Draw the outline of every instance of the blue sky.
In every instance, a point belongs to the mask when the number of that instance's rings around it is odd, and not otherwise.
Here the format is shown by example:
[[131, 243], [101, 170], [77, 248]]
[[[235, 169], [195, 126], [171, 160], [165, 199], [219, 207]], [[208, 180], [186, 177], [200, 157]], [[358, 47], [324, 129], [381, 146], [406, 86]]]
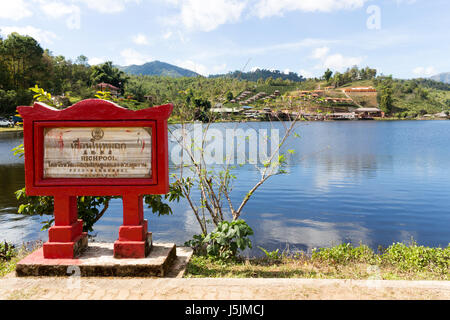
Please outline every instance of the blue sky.
[[54, 54], [74, 59], [81, 54], [88, 56], [91, 65], [110, 60], [119, 65], [141, 64], [155, 59], [184, 67], [205, 75], [244, 69], [248, 71], [257, 68], [275, 69], [296, 72], [308, 77], [322, 75], [326, 68], [341, 71], [353, 65], [374, 67], [381, 73], [399, 78], [427, 77], [437, 73], [450, 71], [450, 1], [445, 0], [208, 0], [0, 0], [0, 34], [4, 37], [13, 31], [34, 36], [44, 48], [50, 49]]

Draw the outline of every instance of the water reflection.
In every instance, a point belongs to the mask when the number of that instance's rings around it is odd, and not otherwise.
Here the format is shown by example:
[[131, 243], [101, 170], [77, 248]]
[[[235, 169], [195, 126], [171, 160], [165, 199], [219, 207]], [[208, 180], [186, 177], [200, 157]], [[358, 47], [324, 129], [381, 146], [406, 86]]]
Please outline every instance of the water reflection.
[[[243, 216], [255, 231], [254, 249], [246, 254], [262, 254], [257, 245], [272, 250], [277, 248], [284, 249], [288, 244], [291, 249], [310, 250], [315, 247], [327, 246], [345, 241], [356, 243], [362, 242], [375, 248], [379, 245], [385, 246], [397, 241], [409, 241], [412, 235], [420, 244], [435, 246], [446, 246], [450, 241], [450, 209], [448, 205], [448, 191], [450, 187], [450, 149], [447, 141], [450, 134], [450, 121], [402, 121], [398, 122], [324, 122], [302, 123], [297, 130], [301, 139], [290, 137], [286, 148], [297, 150], [295, 154], [288, 156], [288, 175], [276, 176], [263, 185], [246, 206]], [[15, 215], [17, 205], [13, 192], [24, 185], [23, 161], [11, 156], [10, 149], [21, 143], [21, 135], [15, 134], [0, 135], [0, 238], [15, 242], [46, 238], [46, 232], [39, 232], [41, 217], [27, 217]], [[174, 215], [158, 217], [145, 208], [145, 216], [149, 221], [149, 228], [153, 233], [155, 241], [183, 243], [201, 230], [186, 200], [172, 204]], [[122, 222], [122, 204], [120, 200], [113, 200], [107, 213], [95, 227], [97, 241], [113, 241], [117, 239], [118, 228]], [[253, 165], [245, 165], [236, 169], [237, 180], [232, 191], [232, 199], [236, 205], [248, 191], [259, 179], [259, 174]], [[238, 125], [243, 129], [284, 128], [280, 123], [246, 123]], [[218, 129], [234, 128], [236, 124], [213, 124]], [[178, 170], [171, 164], [170, 171]]]

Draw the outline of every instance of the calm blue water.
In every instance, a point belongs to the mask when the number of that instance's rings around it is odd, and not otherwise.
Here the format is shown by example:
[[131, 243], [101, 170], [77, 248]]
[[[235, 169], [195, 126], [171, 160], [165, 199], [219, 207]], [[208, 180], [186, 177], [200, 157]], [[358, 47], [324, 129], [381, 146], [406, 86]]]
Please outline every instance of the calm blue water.
[[[296, 153], [288, 157], [288, 174], [272, 177], [255, 194], [245, 208], [242, 216], [256, 232], [253, 238], [254, 248], [261, 246], [269, 249], [284, 248], [308, 250], [315, 247], [329, 246], [343, 242], [364, 243], [376, 248], [380, 245], [386, 246], [396, 241], [409, 241], [412, 237], [420, 244], [431, 246], [447, 246], [450, 242], [450, 202], [447, 194], [450, 189], [450, 121], [345, 121], [341, 122], [303, 122], [296, 130], [301, 137], [289, 139], [286, 144], [289, 149], [295, 149]], [[22, 141], [19, 134], [1, 134], [0, 139], [0, 240], [19, 242], [38, 239], [47, 240], [46, 232], [40, 231], [40, 217], [26, 217], [14, 214], [17, 205], [12, 192], [23, 185], [23, 162], [11, 156], [9, 150]], [[148, 209], [144, 212], [155, 241], [168, 241], [181, 244], [200, 230], [186, 200], [172, 205], [174, 216], [158, 217]], [[114, 200], [108, 212], [95, 226], [96, 239], [100, 241], [115, 241], [122, 218], [121, 200]], [[259, 179], [259, 172], [251, 165], [244, 165], [236, 170], [237, 177], [232, 195], [236, 204]], [[269, 123], [243, 123], [240, 128], [271, 128]], [[218, 129], [231, 128], [236, 124], [214, 124]], [[256, 249], [246, 254], [257, 255], [261, 250]], [[282, 123], [272, 124], [282, 130]], [[178, 170], [172, 166], [171, 172]]]

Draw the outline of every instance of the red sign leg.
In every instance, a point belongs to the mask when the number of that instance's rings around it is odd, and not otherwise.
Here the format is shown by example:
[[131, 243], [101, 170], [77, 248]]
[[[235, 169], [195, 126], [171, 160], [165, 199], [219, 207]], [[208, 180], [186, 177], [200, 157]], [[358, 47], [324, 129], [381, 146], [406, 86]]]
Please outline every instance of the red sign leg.
[[119, 229], [119, 239], [114, 244], [114, 258], [144, 258], [149, 254], [152, 244], [151, 233], [148, 232], [148, 227], [147, 220], [143, 220], [143, 197], [135, 194], [128, 194], [123, 196], [123, 224]]
[[82, 232], [83, 221], [77, 219], [77, 200], [76, 196], [54, 196], [54, 212], [55, 224], [49, 230], [49, 241], [43, 244], [43, 248], [44, 258], [51, 259], [74, 259], [87, 245], [87, 234]]

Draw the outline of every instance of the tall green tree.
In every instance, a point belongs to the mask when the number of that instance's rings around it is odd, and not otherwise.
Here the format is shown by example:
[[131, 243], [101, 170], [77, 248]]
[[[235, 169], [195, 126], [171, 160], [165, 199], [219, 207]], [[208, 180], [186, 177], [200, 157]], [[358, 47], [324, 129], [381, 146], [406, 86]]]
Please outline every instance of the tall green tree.
[[37, 41], [33, 38], [29, 36], [23, 36], [13, 32], [1, 43], [1, 53], [3, 62], [6, 66], [9, 76], [9, 80], [5, 87], [9, 89], [18, 89], [16, 88], [27, 89], [35, 84], [41, 73], [44, 71], [42, 62], [42, 58], [44, 51]]
[[391, 114], [393, 110], [393, 100], [392, 96], [393, 92], [392, 87], [392, 83], [388, 80], [382, 82], [381, 86], [379, 88], [379, 95], [378, 93], [379, 105], [380, 109], [384, 111], [387, 114]]
[[324, 78], [328, 83], [329, 81], [332, 76], [333, 72], [328, 68], [327, 69], [324, 73], [323, 79]]
[[102, 82], [111, 84], [121, 89], [123, 94], [124, 87], [128, 79], [124, 72], [113, 66], [111, 60], [99, 65], [97, 65], [92, 67], [91, 78], [92, 83], [95, 84], [102, 83]]

